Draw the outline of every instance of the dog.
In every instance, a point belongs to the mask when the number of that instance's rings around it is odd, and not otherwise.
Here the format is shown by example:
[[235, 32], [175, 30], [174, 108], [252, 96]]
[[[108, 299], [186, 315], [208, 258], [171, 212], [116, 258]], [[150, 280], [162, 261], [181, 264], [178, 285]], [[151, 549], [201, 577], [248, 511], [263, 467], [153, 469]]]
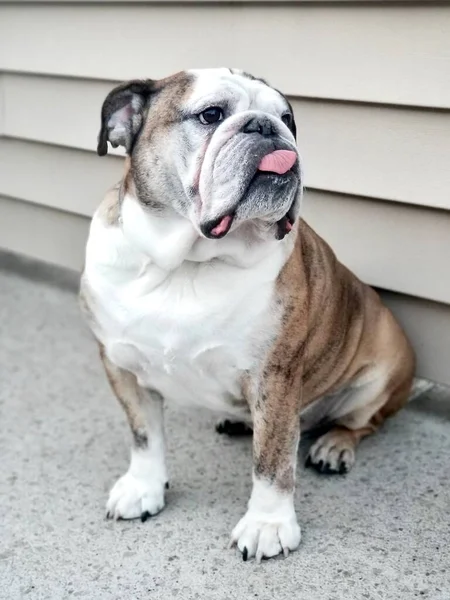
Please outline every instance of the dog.
[[163, 402], [177, 401], [208, 408], [228, 417], [223, 428], [231, 433], [242, 424], [253, 429], [253, 486], [246, 513], [231, 533], [231, 545], [237, 545], [244, 560], [287, 555], [299, 546], [301, 535], [293, 502], [300, 431], [326, 424], [329, 429], [313, 443], [306, 463], [323, 473], [347, 473], [354, 464], [356, 445], [407, 402], [415, 369], [414, 353], [401, 327], [373, 289], [363, 283], [338, 261], [329, 246], [300, 217], [303, 186], [302, 162], [296, 146], [296, 125], [292, 108], [285, 96], [261, 79], [235, 69], [202, 69], [182, 72], [161, 80], [134, 80], [119, 85], [108, 94], [102, 108], [97, 154], [106, 155], [109, 144], [123, 147], [127, 153], [122, 181], [108, 192], [92, 219], [80, 289], [81, 307], [98, 343], [107, 377], [128, 418], [133, 440], [129, 470], [113, 486], [107, 504], [107, 517], [145, 520], [163, 510], [168, 479], [164, 450]]

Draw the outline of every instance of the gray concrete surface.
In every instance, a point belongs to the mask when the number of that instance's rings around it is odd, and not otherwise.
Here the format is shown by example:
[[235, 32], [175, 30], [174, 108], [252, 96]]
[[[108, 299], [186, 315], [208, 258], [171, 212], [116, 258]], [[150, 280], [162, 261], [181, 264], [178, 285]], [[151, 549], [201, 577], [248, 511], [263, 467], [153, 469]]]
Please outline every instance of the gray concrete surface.
[[127, 467], [128, 439], [124, 417], [106, 384], [92, 339], [79, 317], [71, 276], [0, 255], [0, 444], [0, 598], [5, 599], [190, 599], [227, 600], [234, 599], [375, 600], [420, 598], [450, 600], [450, 394], [431, 386], [383, 428], [380, 434], [363, 442], [355, 469], [346, 478], [320, 476], [299, 466], [297, 508], [304, 535], [301, 548], [288, 559], [243, 563], [235, 551], [225, 549], [231, 529], [243, 513], [250, 489], [251, 439], [231, 440], [214, 433], [214, 414], [168, 409], [169, 457], [171, 484], [166, 511], [148, 522], [111, 522], [104, 520], [104, 505], [109, 488]]

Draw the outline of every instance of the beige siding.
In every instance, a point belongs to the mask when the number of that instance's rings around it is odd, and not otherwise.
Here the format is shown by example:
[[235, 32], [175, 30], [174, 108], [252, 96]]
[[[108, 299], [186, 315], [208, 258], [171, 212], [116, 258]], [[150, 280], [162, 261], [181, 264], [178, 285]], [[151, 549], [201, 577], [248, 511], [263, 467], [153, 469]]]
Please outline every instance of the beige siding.
[[450, 107], [450, 81], [448, 75], [448, 33], [450, 26], [450, 7], [426, 3], [406, 6], [364, 3], [333, 5], [291, 2], [267, 4], [240, 3], [233, 6], [215, 3], [183, 4], [162, 3], [132, 4], [82, 4], [2, 5], [0, 17], [0, 69], [25, 72], [58, 74], [95, 78], [122, 79], [149, 74], [159, 77], [178, 69], [195, 66], [240, 66], [257, 74], [261, 73], [291, 95], [441, 107]]
[[1, 245], [11, 251], [31, 256], [37, 259], [80, 271], [83, 265], [84, 257], [84, 249], [89, 227], [89, 219], [63, 211], [52, 209], [38, 205], [29, 204], [18, 200], [0, 196], [0, 235]]
[[123, 160], [120, 151], [100, 160], [94, 153], [99, 122], [99, 108], [106, 93], [119, 80], [134, 77], [159, 77], [189, 66], [237, 66], [263, 76], [290, 96], [297, 118], [300, 148], [305, 160], [307, 192], [304, 207], [305, 218], [332, 244], [340, 259], [371, 284], [389, 291], [384, 295], [405, 324], [419, 352], [420, 374], [450, 383], [450, 167], [450, 4], [427, 2], [271, 2], [117, 2], [113, 0], [0, 2], [0, 246], [73, 268], [81, 268], [89, 219], [104, 190], [119, 179]]
[[107, 189], [120, 180], [123, 160], [121, 157], [106, 157], [101, 160], [89, 152], [62, 147], [7, 138], [2, 138], [0, 142], [0, 163], [2, 167], [2, 174], [0, 180], [0, 194], [38, 204], [90, 217]]
[[4, 123], [5, 119], [4, 116], [5, 111], [4, 90], [4, 77], [2, 73], [0, 71], [0, 138], [4, 133]]

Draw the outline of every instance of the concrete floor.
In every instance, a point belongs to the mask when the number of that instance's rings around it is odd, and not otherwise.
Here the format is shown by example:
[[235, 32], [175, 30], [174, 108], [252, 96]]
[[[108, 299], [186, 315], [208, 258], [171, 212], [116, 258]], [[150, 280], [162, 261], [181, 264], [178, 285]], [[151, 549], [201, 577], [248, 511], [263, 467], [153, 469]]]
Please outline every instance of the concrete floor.
[[127, 428], [121, 410], [107, 387], [94, 343], [79, 317], [72, 276], [0, 254], [0, 469], [0, 598], [10, 600], [84, 598], [92, 600], [187, 599], [228, 600], [232, 599], [377, 600], [420, 598], [450, 600], [450, 393], [432, 386], [385, 426], [380, 434], [363, 442], [355, 468], [346, 478], [320, 476], [300, 466], [297, 505], [303, 536], [301, 548], [288, 559], [243, 563], [235, 551], [225, 549], [231, 529], [244, 512], [250, 489], [251, 440], [229, 440], [214, 431], [215, 415], [168, 409], [169, 459], [171, 482], [167, 508], [157, 517], [146, 522], [112, 522], [104, 520], [104, 506], [110, 486], [127, 469], [128, 451]]

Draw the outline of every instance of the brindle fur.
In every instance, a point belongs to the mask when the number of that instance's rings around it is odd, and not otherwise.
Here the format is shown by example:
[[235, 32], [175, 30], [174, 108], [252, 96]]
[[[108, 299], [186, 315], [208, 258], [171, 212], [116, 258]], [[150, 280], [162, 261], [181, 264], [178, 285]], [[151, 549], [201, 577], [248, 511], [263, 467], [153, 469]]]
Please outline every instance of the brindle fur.
[[148, 392], [139, 386], [136, 377], [131, 373], [114, 365], [107, 356], [103, 345], [99, 343], [100, 356], [102, 360], [108, 380], [115, 394], [123, 408], [126, 414], [133, 438], [135, 448], [146, 448], [148, 444], [148, 439], [147, 426], [143, 404], [147, 399]]
[[373, 432], [385, 418], [400, 409], [406, 403], [412, 384], [415, 362], [411, 346], [390, 312], [381, 302], [375, 291], [363, 283], [338, 261], [330, 248], [304, 221], [300, 221], [295, 249], [278, 278], [277, 287], [283, 308], [282, 325], [278, 338], [273, 345], [257, 383], [244, 386], [253, 413], [255, 470], [259, 474], [275, 481], [282, 490], [292, 490], [294, 485], [296, 449], [299, 437], [299, 412], [322, 396], [335, 393], [349, 386], [380, 363], [389, 370], [385, 388], [381, 394], [366, 405], [343, 415], [333, 432], [337, 441], [344, 436], [354, 448], [361, 438]]

